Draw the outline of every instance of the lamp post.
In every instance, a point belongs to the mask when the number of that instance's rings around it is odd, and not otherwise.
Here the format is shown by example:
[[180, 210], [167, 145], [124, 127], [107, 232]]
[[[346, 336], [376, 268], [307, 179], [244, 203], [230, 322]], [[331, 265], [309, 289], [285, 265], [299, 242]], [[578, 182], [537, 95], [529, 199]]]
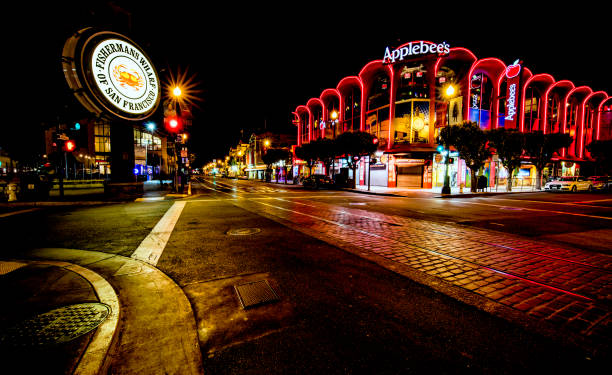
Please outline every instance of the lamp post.
[[[447, 153], [445, 159], [444, 185], [441, 192], [443, 194], [451, 194], [450, 182], [450, 178], [448, 173], [449, 169], [450, 151], [450, 145], [446, 144], [444, 145], [447, 149], [446, 151]], [[450, 105], [450, 98], [455, 94], [455, 88], [450, 84], [445, 91], [445, 95], [449, 100]], [[450, 126], [449, 121], [450, 106], [448, 106], [447, 111], [447, 116], [446, 127]]]

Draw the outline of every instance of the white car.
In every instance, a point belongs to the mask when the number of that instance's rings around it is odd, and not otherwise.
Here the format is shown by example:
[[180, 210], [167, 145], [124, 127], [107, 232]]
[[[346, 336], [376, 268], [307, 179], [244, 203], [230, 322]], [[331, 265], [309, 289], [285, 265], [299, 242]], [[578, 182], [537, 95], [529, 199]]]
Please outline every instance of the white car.
[[575, 192], [580, 190], [593, 191], [593, 186], [592, 181], [588, 180], [584, 177], [570, 176], [566, 176], [546, 183], [544, 189], [547, 191], [568, 191]]

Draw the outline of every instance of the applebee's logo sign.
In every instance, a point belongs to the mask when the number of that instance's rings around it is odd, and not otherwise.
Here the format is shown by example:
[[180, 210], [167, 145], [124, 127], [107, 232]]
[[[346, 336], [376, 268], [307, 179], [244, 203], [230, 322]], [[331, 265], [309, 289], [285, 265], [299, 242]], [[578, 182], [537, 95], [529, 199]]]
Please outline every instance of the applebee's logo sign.
[[402, 61], [406, 56], [430, 54], [436, 53], [439, 55], [447, 55], [450, 51], [450, 46], [445, 42], [438, 44], [425, 41], [420, 41], [418, 42], [411, 42], [406, 46], [393, 50], [388, 47], [386, 47], [383, 59], [383, 63], [395, 63], [396, 61]]
[[514, 121], [514, 116], [516, 115], [517, 89], [518, 78], [521, 68], [521, 66], [518, 59], [506, 68], [506, 76], [508, 80], [507, 101], [506, 108], [506, 112], [505, 120]]
[[513, 120], [516, 113], [516, 84], [511, 84], [508, 89], [507, 110], [507, 114], [505, 118], [507, 120]]

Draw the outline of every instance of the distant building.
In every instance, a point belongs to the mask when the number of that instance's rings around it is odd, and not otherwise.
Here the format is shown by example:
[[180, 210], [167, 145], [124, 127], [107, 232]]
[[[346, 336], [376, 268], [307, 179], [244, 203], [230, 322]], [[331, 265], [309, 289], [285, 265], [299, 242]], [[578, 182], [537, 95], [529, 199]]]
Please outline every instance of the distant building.
[[[378, 137], [380, 146], [376, 164], [366, 167], [365, 160], [359, 165], [357, 184], [367, 184], [364, 170], [369, 170], [372, 185], [395, 187], [435, 187], [443, 185], [444, 161], [436, 150], [436, 141], [440, 127], [461, 123], [465, 120], [476, 122], [483, 129], [507, 128], [527, 132], [538, 131], [570, 134], [575, 139], [570, 147], [559, 150], [550, 174], [563, 175], [578, 175], [581, 168], [593, 162], [586, 146], [592, 141], [612, 138], [612, 98], [605, 91], [595, 91], [587, 86], [579, 86], [567, 80], [557, 80], [549, 74], [533, 72], [518, 61], [508, 65], [497, 58], [479, 58], [467, 48], [450, 46], [446, 43], [414, 41], [394, 48], [381, 49], [381, 59], [366, 64], [357, 75], [345, 77], [334, 87], [322, 91], [319, 97], [312, 98], [296, 108], [294, 114], [298, 146], [320, 138], [334, 138], [343, 132], [358, 131], [370, 132]], [[494, 158], [485, 165], [485, 172], [491, 184], [505, 184], [504, 180], [509, 177], [498, 159]], [[469, 170], [461, 158], [454, 158], [451, 171], [453, 185], [470, 184]], [[515, 176], [534, 183], [536, 174], [535, 167], [526, 160]], [[335, 169], [345, 167], [339, 159]]]

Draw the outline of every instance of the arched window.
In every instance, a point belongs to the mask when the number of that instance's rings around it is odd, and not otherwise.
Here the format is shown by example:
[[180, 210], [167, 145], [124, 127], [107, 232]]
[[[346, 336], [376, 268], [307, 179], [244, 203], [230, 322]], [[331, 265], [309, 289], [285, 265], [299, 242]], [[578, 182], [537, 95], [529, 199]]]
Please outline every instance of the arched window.
[[361, 99], [361, 91], [357, 86], [352, 86], [344, 92], [343, 132], [350, 131], [358, 131], [360, 127], [361, 111], [360, 105]]
[[394, 144], [425, 143], [429, 143], [430, 101], [430, 88], [428, 82], [428, 73], [422, 64], [415, 63], [411, 64], [403, 64], [397, 67], [398, 81], [398, 86], [396, 91], [394, 129], [393, 135]]
[[560, 128], [559, 114], [560, 112], [560, 99], [558, 95], [550, 93], [548, 98], [547, 117], [547, 121], [546, 121], [548, 129], [547, 130], [552, 133], [557, 133], [561, 131]]
[[493, 84], [490, 78], [485, 73], [474, 73], [470, 79], [471, 88], [469, 102], [470, 105], [469, 110], [469, 117], [470, 121], [477, 122], [482, 129], [490, 128], [491, 122], [491, 108], [493, 89]]

